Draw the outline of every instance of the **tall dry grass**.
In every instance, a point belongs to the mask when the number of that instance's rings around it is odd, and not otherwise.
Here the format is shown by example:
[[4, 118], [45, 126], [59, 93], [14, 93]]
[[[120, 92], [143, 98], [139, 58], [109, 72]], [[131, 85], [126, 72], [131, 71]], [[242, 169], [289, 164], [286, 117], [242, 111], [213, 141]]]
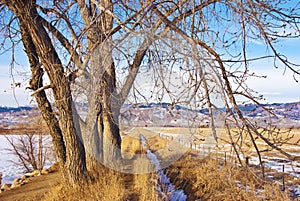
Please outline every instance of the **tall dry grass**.
[[[243, 169], [236, 165], [225, 164], [208, 157], [203, 159], [200, 159], [197, 152], [191, 151], [185, 155], [166, 169], [166, 174], [170, 177], [172, 182], [176, 187], [185, 191], [190, 201], [201, 200], [231, 200], [275, 200], [273, 201], [289, 200], [289, 191], [282, 192], [277, 184], [264, 182], [247, 169]], [[156, 184], [157, 180], [157, 173], [134, 174], [127, 175], [103, 168], [99, 168], [100, 172], [97, 176], [95, 183], [83, 186], [79, 189], [73, 189], [67, 186], [61, 184], [53, 188], [50, 193], [46, 195], [45, 201], [55, 201], [61, 200], [70, 201], [76, 200], [91, 201], [98, 200], [109, 201], [113, 200], [150, 201], [158, 201], [159, 197]], [[145, 153], [141, 145], [137, 135], [131, 136], [124, 138], [124, 151], [130, 154]], [[144, 157], [140, 157], [135, 155], [134, 158], [129, 157], [133, 167], [138, 172], [146, 172], [152, 168], [149, 160]], [[156, 136], [149, 136], [148, 147], [149, 145], [151, 150], [159, 154], [159, 150], [165, 148], [168, 142]]]
[[158, 197], [156, 189], [157, 174], [153, 173], [152, 172], [154, 168], [151, 162], [146, 156], [146, 151], [143, 147], [140, 139], [139, 132], [134, 132], [129, 136], [123, 137], [122, 145], [128, 153], [137, 154], [132, 161], [133, 173], [133, 177], [132, 186], [128, 189], [132, 192], [131, 195], [131, 199], [139, 201], [158, 201]]
[[149, 172], [153, 169], [152, 165], [149, 160], [148, 160], [144, 158], [138, 158], [134, 163], [134, 168], [136, 172], [146, 172], [143, 174], [135, 174], [133, 177], [133, 188], [132, 190], [136, 196], [137, 200], [142, 201], [158, 201], [158, 197], [156, 188], [157, 174]]
[[51, 189], [49, 193], [44, 196], [44, 201], [97, 201], [101, 200], [110, 201], [120, 201], [125, 199], [128, 197], [128, 193], [124, 187], [124, 176], [120, 173], [107, 169], [103, 168], [98, 171], [98, 176], [93, 183], [80, 186], [80, 188], [72, 188], [61, 183]]
[[[95, 178], [95, 182], [91, 184], [82, 186], [81, 188], [75, 189], [69, 187], [62, 184], [52, 188], [50, 193], [45, 196], [45, 201], [85, 201], [117, 201], [121, 200], [140, 201], [158, 201], [155, 181], [157, 180], [155, 173], [146, 173], [153, 169], [151, 162], [145, 157], [146, 152], [142, 147], [138, 132], [127, 136], [122, 139], [122, 153], [123, 157], [128, 159], [128, 165], [133, 167], [135, 173], [145, 173], [143, 174], [126, 174], [117, 172], [109, 169], [99, 164], [93, 164], [89, 167], [94, 167], [89, 171], [92, 172]], [[143, 157], [139, 156], [141, 153]]]
[[133, 158], [136, 154], [140, 154], [144, 152], [144, 151], [141, 144], [140, 138], [138, 133], [134, 133], [134, 134], [123, 137], [122, 142], [121, 151], [122, 149], [122, 157], [125, 159], [133, 159]]
[[232, 165], [220, 165], [217, 161], [210, 158], [202, 159], [198, 159], [196, 155], [188, 154], [167, 169], [167, 174], [176, 185], [179, 188], [184, 189], [188, 197], [188, 200], [238, 200], [247, 200], [251, 201], [256, 200], [271, 200], [275, 201], [290, 200], [288, 192], [282, 192], [279, 186], [273, 183], [265, 183], [248, 170]]

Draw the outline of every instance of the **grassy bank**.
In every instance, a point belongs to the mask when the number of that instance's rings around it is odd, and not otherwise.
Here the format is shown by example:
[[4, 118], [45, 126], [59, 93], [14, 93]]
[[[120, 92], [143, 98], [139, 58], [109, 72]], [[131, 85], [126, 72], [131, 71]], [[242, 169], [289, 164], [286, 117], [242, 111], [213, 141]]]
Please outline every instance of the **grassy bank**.
[[[167, 175], [178, 189], [183, 189], [185, 193], [190, 201], [199, 200], [280, 200], [290, 200], [289, 194], [288, 190], [282, 191], [278, 183], [272, 182], [268, 182], [261, 180], [253, 170], [241, 167], [228, 161], [226, 163], [217, 157], [213, 157], [208, 156], [204, 158], [199, 158], [199, 152], [188, 150], [179, 159], [175, 161], [165, 169]], [[95, 182], [81, 186], [75, 189], [67, 186], [59, 180], [50, 188], [48, 193], [38, 197], [45, 201], [72, 201], [76, 200], [85, 201], [94, 201], [98, 200], [113, 201], [121, 200], [142, 201], [154, 201], [158, 200], [158, 193], [156, 188], [157, 173], [141, 174], [127, 174], [118, 172], [99, 165], [96, 171], [93, 171], [95, 176]], [[151, 166], [151, 162], [144, 157], [139, 157], [139, 154], [145, 154], [140, 141], [139, 134], [142, 133], [147, 139], [147, 144], [151, 150], [156, 154], [161, 161], [172, 161], [174, 156], [174, 152], [170, 152], [174, 147], [170, 146], [170, 141], [161, 138], [157, 135], [148, 130], [136, 129], [130, 133], [125, 135], [122, 142], [122, 151], [123, 157], [131, 161], [130, 165], [136, 170], [140, 170], [147, 171]], [[26, 188], [26, 184], [25, 186], [20, 188]]]

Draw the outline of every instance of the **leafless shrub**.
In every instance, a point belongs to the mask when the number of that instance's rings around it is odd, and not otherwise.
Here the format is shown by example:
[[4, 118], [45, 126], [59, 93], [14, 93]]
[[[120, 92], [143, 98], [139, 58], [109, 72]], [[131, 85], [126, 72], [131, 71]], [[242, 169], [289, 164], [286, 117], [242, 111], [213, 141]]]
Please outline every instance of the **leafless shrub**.
[[16, 161], [10, 161], [17, 165], [23, 166], [25, 168], [26, 172], [30, 172], [34, 170], [42, 170], [46, 164], [47, 161], [51, 161], [55, 160], [55, 156], [52, 147], [50, 136], [46, 135], [41, 132], [38, 133], [40, 134], [25, 133], [22, 135], [7, 135], [5, 136], [10, 146], [7, 150], [12, 154], [16, 156], [19, 159]]

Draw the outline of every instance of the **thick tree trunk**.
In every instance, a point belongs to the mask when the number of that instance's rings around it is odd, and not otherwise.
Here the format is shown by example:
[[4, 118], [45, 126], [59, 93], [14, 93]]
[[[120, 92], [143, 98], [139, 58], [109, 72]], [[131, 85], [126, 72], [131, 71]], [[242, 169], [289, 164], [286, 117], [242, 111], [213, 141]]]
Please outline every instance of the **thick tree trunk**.
[[103, 145], [102, 149], [103, 155], [103, 161], [104, 165], [113, 169], [118, 168], [119, 163], [121, 158], [121, 140], [119, 132], [119, 128], [118, 124], [114, 118], [110, 114], [105, 112], [102, 116], [103, 116], [103, 127], [104, 127], [102, 135], [103, 137]]
[[[113, 62], [112, 49], [113, 46], [111, 37], [107, 37], [106, 33], [108, 33], [112, 28], [113, 24], [113, 20], [112, 16], [104, 12], [101, 14], [100, 18], [94, 19], [96, 22], [94, 26], [90, 26], [91, 21], [95, 15], [91, 15], [89, 20], [86, 15], [84, 6], [82, 7], [81, 12], [86, 25], [90, 29], [87, 33], [89, 39], [88, 42], [92, 56], [90, 62], [90, 68], [92, 77], [90, 82], [92, 90], [88, 93], [92, 93], [89, 102], [89, 109], [87, 121], [88, 127], [92, 128], [86, 135], [89, 140], [89, 146], [92, 152], [97, 151], [91, 155], [107, 167], [113, 168], [119, 160], [121, 156], [121, 139], [119, 131], [119, 124], [118, 119], [120, 107], [116, 102], [115, 96], [116, 94], [116, 82], [115, 67]], [[105, 8], [113, 12], [112, 1], [110, 0], [102, 0], [98, 2]], [[95, 43], [100, 43], [95, 49]], [[90, 119], [92, 118], [96, 119], [96, 122]], [[96, 126], [92, 125], [89, 123], [96, 124]]]
[[[73, 102], [72, 101], [72, 96], [69, 82], [67, 78], [64, 74], [63, 66], [55, 49], [52, 44], [51, 40], [40, 20], [33, 1], [26, 2], [20, 0], [8, 5], [9, 7], [25, 25], [30, 35], [41, 62], [47, 73], [50, 80], [56, 102], [56, 105], [60, 114], [60, 127], [65, 145], [66, 149], [66, 158], [63, 170], [66, 182], [72, 186], [77, 186], [83, 182], [87, 182], [89, 178], [86, 167], [85, 151], [80, 136], [81, 132], [76, 127], [72, 111]], [[45, 112], [43, 116], [47, 116]], [[45, 121], [51, 121], [50, 119]]]
[[[66, 149], [64, 143], [62, 133], [59, 124], [58, 120], [54, 114], [53, 110], [44, 90], [42, 90], [34, 95], [37, 102], [39, 110], [40, 110], [43, 117], [49, 129], [55, 151], [57, 154], [61, 167], [63, 167], [65, 163], [66, 159]], [[23, 44], [29, 60], [32, 76], [30, 83], [30, 88], [34, 91], [38, 90], [39, 88], [43, 87], [43, 75], [44, 73], [42, 69], [38, 59], [38, 55], [29, 32], [26, 27], [25, 22], [20, 20], [20, 24], [22, 39]]]
[[102, 58], [106, 58], [102, 63], [104, 70], [100, 84], [101, 93], [102, 97], [102, 109], [100, 118], [102, 118], [102, 135], [101, 137], [103, 142], [102, 151], [103, 158], [103, 163], [107, 166], [114, 168], [117, 166], [121, 156], [121, 139], [119, 129], [119, 116], [120, 106], [118, 105], [118, 101], [116, 89], [116, 81], [115, 66], [113, 62], [112, 55], [112, 44], [110, 40], [108, 40], [102, 44]]
[[[112, 54], [110, 44], [105, 42], [94, 50], [91, 60], [91, 71], [93, 76], [90, 82], [90, 89], [87, 95], [89, 99], [89, 109], [86, 121], [86, 127], [84, 135], [85, 143], [88, 153], [87, 152], [88, 158], [96, 159], [96, 161], [100, 162], [107, 167], [113, 168], [115, 164], [120, 158], [121, 140], [119, 130], [119, 119], [118, 119], [120, 108], [115, 97], [116, 91], [116, 83], [115, 68], [112, 61]], [[94, 163], [91, 160], [91, 165]]]
[[95, 162], [101, 163], [107, 167], [115, 169], [120, 161], [121, 153], [121, 140], [118, 122], [118, 120], [111, 115], [113, 112], [111, 109], [110, 112], [104, 111], [98, 115], [96, 124], [92, 130], [88, 130], [85, 135], [90, 137], [85, 137], [85, 145], [87, 153], [86, 153], [88, 160], [88, 165], [92, 170], [95, 165]]

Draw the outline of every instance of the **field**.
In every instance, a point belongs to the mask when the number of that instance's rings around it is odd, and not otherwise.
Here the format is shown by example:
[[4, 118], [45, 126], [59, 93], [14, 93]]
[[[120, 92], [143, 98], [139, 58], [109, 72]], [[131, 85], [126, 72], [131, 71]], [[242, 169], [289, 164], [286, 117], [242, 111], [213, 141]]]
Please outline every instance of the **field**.
[[[153, 144], [151, 147], [160, 158], [161, 163], [168, 169], [172, 165], [184, 160], [184, 166], [194, 169], [192, 161], [198, 161], [200, 164], [202, 160], [212, 159], [223, 166], [228, 165], [232, 165], [236, 168], [242, 168], [231, 145], [228, 144], [229, 138], [224, 129], [217, 129], [218, 139], [219, 139], [217, 143], [214, 139], [209, 128], [192, 128], [158, 127], [146, 127], [142, 128], [135, 128], [142, 133], [148, 133], [149, 136], [148, 141]], [[262, 158], [265, 179], [263, 180], [262, 172], [258, 156], [254, 147], [250, 142], [249, 138], [245, 137], [244, 144], [240, 145], [240, 157], [243, 163], [247, 163], [247, 171], [259, 179], [263, 183], [267, 181], [280, 186], [281, 189], [286, 189], [290, 191], [291, 196], [296, 197], [300, 196], [300, 161], [298, 160], [292, 161], [274, 149], [266, 151], [260, 153]], [[300, 130], [295, 129], [293, 130], [283, 130], [281, 135], [276, 138], [286, 139], [291, 138], [288, 143], [281, 146], [281, 149], [295, 156], [299, 156], [300, 146], [292, 145], [300, 141]], [[256, 143], [259, 150], [265, 150], [269, 148], [262, 140], [256, 139]], [[192, 156], [192, 159], [186, 159]]]
[[[19, 188], [2, 193], [1, 197], [7, 200], [36, 200], [35, 198], [48, 201], [61, 200], [108, 200], [136, 200], [145, 201], [168, 200], [188, 200], [192, 201], [197, 200], [297, 200], [300, 196], [300, 181], [299, 177], [300, 167], [297, 161], [291, 162], [274, 150], [262, 153], [265, 169], [266, 179], [262, 178], [261, 170], [253, 147], [242, 146], [244, 155], [249, 157], [248, 166], [241, 166], [230, 146], [225, 142], [228, 138], [223, 128], [217, 131], [219, 139], [217, 144], [209, 129], [205, 128], [195, 129], [168, 127], [135, 127], [122, 131], [122, 155], [131, 172], [123, 173], [100, 166], [96, 183], [83, 186], [79, 189], [73, 189], [63, 185], [58, 176], [51, 176], [51, 182], [44, 183], [40, 190], [38, 185], [31, 185], [27, 184]], [[300, 148], [286, 145], [282, 147], [289, 152], [297, 155]], [[293, 137], [292, 142], [298, 142], [300, 130], [292, 130]], [[260, 149], [265, 148], [261, 141], [257, 140]], [[285, 138], [291, 134], [283, 133]], [[37, 187], [33, 190], [29, 190], [33, 186]], [[245, 163], [246, 157], [241, 157]], [[283, 164], [286, 169], [283, 171]]]

